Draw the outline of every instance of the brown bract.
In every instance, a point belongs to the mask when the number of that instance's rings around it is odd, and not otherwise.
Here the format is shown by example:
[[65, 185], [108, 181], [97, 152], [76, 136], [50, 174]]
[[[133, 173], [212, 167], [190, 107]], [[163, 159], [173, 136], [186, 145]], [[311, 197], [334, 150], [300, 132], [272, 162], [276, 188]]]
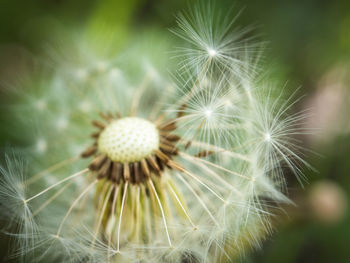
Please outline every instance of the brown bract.
[[178, 154], [178, 149], [175, 145], [176, 142], [180, 140], [180, 136], [173, 133], [176, 128], [176, 120], [174, 119], [163, 122], [156, 126], [159, 132], [159, 149], [155, 149], [150, 155], [136, 162], [126, 162], [122, 163], [111, 160], [106, 154], [99, 151], [97, 142], [102, 131], [113, 121], [122, 118], [119, 114], [114, 115], [110, 113], [106, 114], [100, 112], [101, 120], [93, 120], [92, 125], [99, 129], [98, 131], [91, 134], [91, 136], [94, 140], [93, 145], [87, 148], [81, 155], [82, 158], [93, 158], [88, 168], [92, 171], [96, 171], [98, 179], [106, 178], [106, 179], [120, 185], [121, 181], [137, 184], [144, 183], [149, 178], [151, 173], [160, 176], [162, 175], [162, 171], [166, 168], [171, 169], [182, 166], [174, 165], [172, 158]]

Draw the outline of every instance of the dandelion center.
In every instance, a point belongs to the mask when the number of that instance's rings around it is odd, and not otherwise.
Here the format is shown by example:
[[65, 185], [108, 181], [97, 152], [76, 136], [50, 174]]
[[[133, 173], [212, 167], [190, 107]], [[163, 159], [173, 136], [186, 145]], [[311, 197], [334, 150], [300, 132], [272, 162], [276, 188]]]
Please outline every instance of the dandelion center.
[[153, 174], [161, 176], [164, 166], [171, 168], [169, 163], [174, 156], [179, 152], [175, 144], [180, 140], [180, 137], [172, 133], [176, 128], [176, 120], [168, 120], [157, 124], [145, 119], [134, 117], [123, 117], [119, 114], [105, 113], [100, 112], [100, 115], [103, 121], [97, 120], [93, 120], [91, 124], [100, 130], [90, 135], [95, 139], [93, 145], [87, 148], [81, 155], [84, 158], [94, 157], [89, 166], [89, 170], [97, 172], [97, 178], [102, 179], [104, 178], [115, 183], [129, 182], [137, 184], [144, 183]]
[[104, 153], [113, 161], [122, 163], [127, 162], [137, 162], [151, 155], [152, 151], [158, 149], [159, 145], [159, 133], [155, 125], [147, 120], [135, 117], [127, 117], [111, 122], [103, 131], [98, 140], [98, 148], [100, 152]]

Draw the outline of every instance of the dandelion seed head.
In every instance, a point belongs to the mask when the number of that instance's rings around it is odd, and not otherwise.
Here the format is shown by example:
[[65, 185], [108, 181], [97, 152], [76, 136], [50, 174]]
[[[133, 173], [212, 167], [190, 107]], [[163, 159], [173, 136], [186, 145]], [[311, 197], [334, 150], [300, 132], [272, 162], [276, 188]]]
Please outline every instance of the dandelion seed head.
[[[302, 171], [299, 162], [303, 162], [298, 146], [292, 135], [300, 131], [293, 126], [302, 119], [299, 115], [285, 114], [292, 104], [289, 100], [281, 103], [270, 94], [271, 86], [262, 87], [256, 80], [254, 59], [246, 57], [246, 44], [242, 39], [249, 30], [230, 31], [234, 21], [228, 16], [215, 16], [211, 3], [193, 10], [178, 17], [179, 29], [175, 33], [189, 43], [176, 52], [181, 60], [170, 79], [148, 54], [140, 41], [134, 41], [135, 46], [119, 54], [99, 56], [100, 52], [85, 38], [76, 41], [67, 41], [66, 55], [62, 58], [51, 52], [57, 63], [52, 81], [47, 81], [43, 88], [33, 88], [19, 94], [19, 102], [15, 112], [20, 127], [27, 127], [26, 111], [36, 121], [29, 136], [34, 143], [34, 153], [29, 152], [31, 177], [26, 181], [22, 179], [23, 167], [10, 160], [14, 164], [0, 170], [4, 177], [0, 184], [0, 200], [11, 200], [3, 205], [16, 211], [16, 219], [21, 225], [18, 236], [20, 240], [18, 254], [23, 255], [29, 250], [38, 252], [35, 261], [111, 262], [217, 262], [223, 259], [233, 260], [251, 246], [256, 247], [265, 236], [271, 232], [271, 204], [265, 200], [289, 203], [288, 198], [283, 193], [285, 182], [283, 174], [285, 164], [298, 174]], [[161, 41], [154, 41], [153, 52], [160, 57]], [[97, 29], [95, 37], [100, 40]], [[249, 56], [252, 47], [248, 45]], [[79, 44], [71, 48], [73, 42]]]

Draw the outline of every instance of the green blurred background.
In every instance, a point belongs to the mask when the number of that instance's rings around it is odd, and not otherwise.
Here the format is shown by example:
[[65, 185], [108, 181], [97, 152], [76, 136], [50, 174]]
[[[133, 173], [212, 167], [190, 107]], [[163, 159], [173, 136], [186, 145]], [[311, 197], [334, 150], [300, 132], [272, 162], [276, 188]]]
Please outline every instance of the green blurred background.
[[[295, 111], [311, 108], [312, 116], [307, 119], [306, 128], [316, 128], [315, 133], [299, 138], [305, 146], [315, 153], [306, 153], [306, 159], [317, 171], [304, 170], [308, 180], [303, 189], [292, 176], [288, 177], [290, 195], [298, 207], [284, 207], [285, 215], [279, 216], [275, 223], [277, 231], [257, 251], [249, 254], [244, 262], [350, 262], [349, 248], [350, 240], [350, 212], [348, 208], [350, 188], [350, 22], [350, 0], [322, 1], [313, 0], [295, 1], [251, 0], [249, 1], [215, 1], [218, 6], [224, 8], [233, 7], [236, 11], [243, 10], [238, 22], [243, 26], [258, 25], [256, 32], [262, 35], [261, 39], [269, 41], [265, 59], [266, 68], [277, 81], [288, 82], [287, 88], [292, 93], [297, 87], [301, 87], [298, 93], [306, 96], [294, 107]], [[131, 0], [126, 1], [58, 0], [1, 0], [0, 5], [0, 89], [4, 79], [21, 74], [24, 62], [21, 53], [31, 53], [40, 56], [43, 45], [50, 35], [52, 21], [64, 28], [87, 28], [87, 34], [93, 34], [102, 28], [115, 32], [118, 37], [113, 43], [115, 50], [122, 48], [139, 32], [146, 34], [150, 31], [159, 30], [165, 31], [175, 25], [174, 15], [191, 5], [191, 1]], [[7, 109], [1, 106], [0, 111], [0, 147], [17, 143], [3, 128], [1, 123], [8, 115]], [[7, 240], [1, 235], [1, 254], [5, 256], [7, 248]], [[7, 101], [6, 96], [1, 93], [0, 102]], [[173, 37], [169, 32], [169, 38]]]

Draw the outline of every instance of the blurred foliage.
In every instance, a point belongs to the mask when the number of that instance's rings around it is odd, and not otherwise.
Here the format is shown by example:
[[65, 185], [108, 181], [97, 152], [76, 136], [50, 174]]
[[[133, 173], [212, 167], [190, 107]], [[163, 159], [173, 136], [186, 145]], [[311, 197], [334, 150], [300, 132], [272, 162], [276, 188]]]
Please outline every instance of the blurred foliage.
[[[257, 32], [264, 33], [262, 38], [269, 42], [265, 60], [269, 69], [273, 67], [273, 73], [277, 79], [289, 81], [288, 87], [293, 91], [295, 87], [302, 86], [300, 93], [307, 94], [309, 99], [317, 92], [320, 80], [328, 72], [340, 64], [347, 68], [350, 64], [350, 0], [324, 1], [316, 0], [294, 1], [287, 0], [273, 1], [250, 0], [233, 3], [234, 12], [244, 8], [238, 22], [243, 25], [258, 25]], [[0, 73], [8, 75], [7, 69], [12, 67], [16, 71], [20, 71], [22, 60], [14, 61], [14, 56], [8, 56], [9, 46], [15, 46], [32, 52], [40, 52], [42, 43], [50, 32], [50, 24], [44, 21], [54, 20], [66, 27], [86, 27], [86, 35], [94, 35], [102, 30], [115, 33], [116, 37], [111, 43], [116, 50], [126, 44], [129, 38], [141, 31], [145, 34], [157, 28], [164, 30], [175, 25], [174, 14], [188, 6], [189, 1], [132, 0], [126, 1], [70, 0], [2, 0], [0, 11]], [[345, 217], [333, 224], [325, 224], [305, 215], [295, 215], [292, 209], [290, 218], [281, 223], [277, 233], [263, 245], [262, 249], [250, 256], [251, 262], [350, 262], [350, 258], [347, 247], [350, 242], [350, 209], [347, 209]], [[308, 160], [319, 172], [305, 171], [310, 183], [303, 190], [299, 191], [300, 186], [292, 181], [291, 195], [297, 199], [305, 200], [313, 182], [325, 179], [335, 182], [344, 190], [349, 200], [350, 186], [350, 136], [348, 131], [342, 135], [332, 134], [324, 143], [311, 142], [314, 151], [324, 156], [321, 157], [311, 154]], [[4, 145], [10, 141], [9, 136], [0, 132], [0, 146]], [[216, 4], [225, 8], [232, 6], [232, 1], [216, 1]], [[347, 87], [343, 96], [349, 95], [349, 81], [342, 83]], [[6, 240], [1, 241], [2, 251], [6, 248]], [[1, 109], [2, 119], [7, 112]], [[346, 106], [345, 111], [350, 112], [350, 107]], [[0, 101], [8, 98], [2, 97]], [[290, 208], [286, 208], [288, 214]]]

